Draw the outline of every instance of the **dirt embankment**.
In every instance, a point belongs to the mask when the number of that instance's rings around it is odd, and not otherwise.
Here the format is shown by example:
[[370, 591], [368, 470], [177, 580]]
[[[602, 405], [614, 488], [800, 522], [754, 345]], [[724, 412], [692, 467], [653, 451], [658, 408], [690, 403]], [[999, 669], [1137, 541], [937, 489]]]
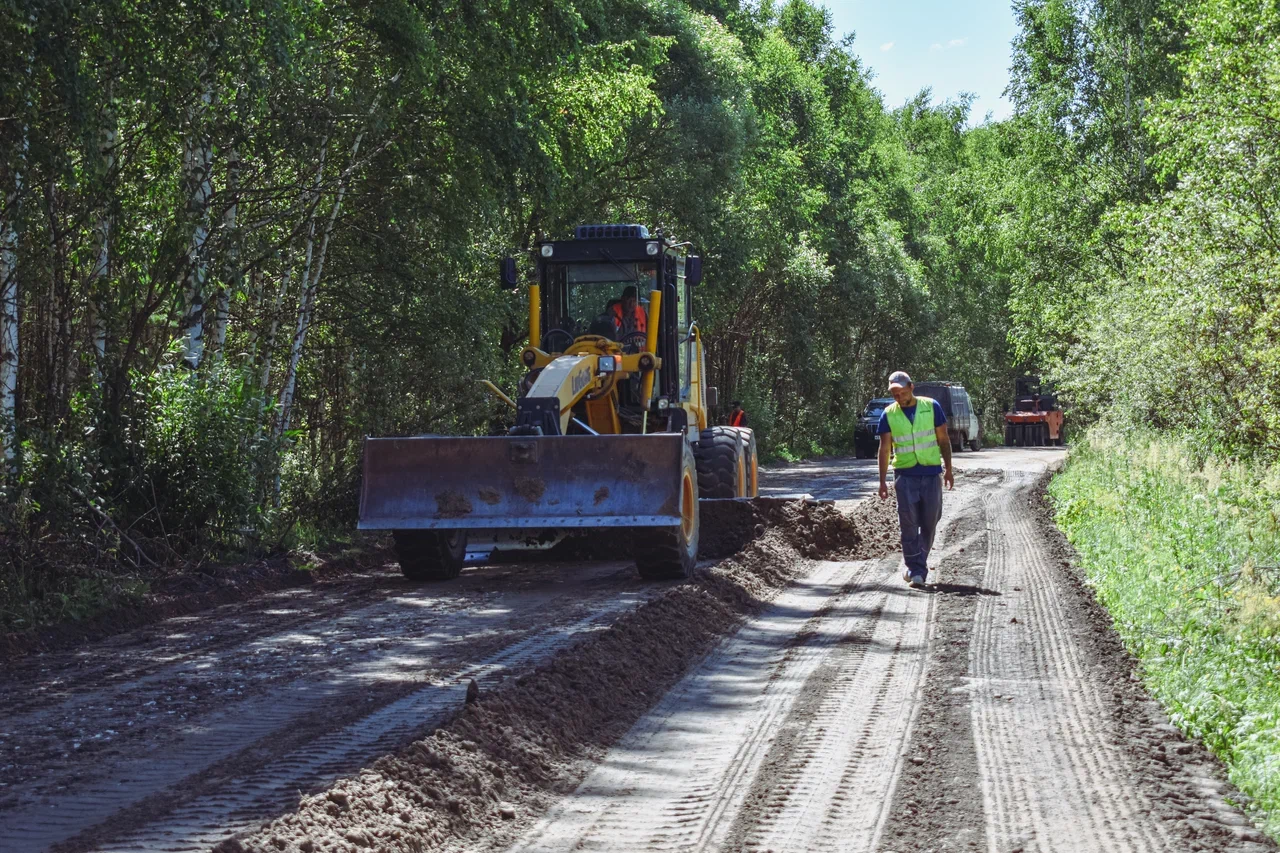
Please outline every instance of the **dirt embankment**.
[[317, 556], [315, 567], [300, 569], [287, 557], [281, 556], [250, 563], [211, 565], [192, 571], [179, 569], [159, 570], [147, 580], [148, 592], [135, 602], [112, 608], [84, 621], [71, 621], [24, 631], [0, 633], [0, 660], [17, 657], [36, 651], [48, 652], [111, 636], [175, 617], [245, 600], [273, 591], [304, 586], [380, 566], [393, 558], [387, 548], [369, 546], [365, 549]]
[[[872, 558], [889, 552], [896, 544], [893, 505], [872, 500], [847, 517], [830, 505], [776, 502], [738, 511], [738, 533], [750, 541], [739, 553], [705, 569], [697, 582], [682, 584], [623, 617], [609, 628], [505, 688], [480, 696], [434, 733], [320, 794], [303, 798], [297, 813], [280, 818], [248, 838], [227, 840], [217, 851], [392, 851], [461, 850], [482, 837], [489, 841], [511, 836], [514, 819], [542, 809], [553, 797], [577, 785], [577, 763], [614, 743], [713, 645], [815, 559]], [[704, 535], [718, 526], [704, 521]]]

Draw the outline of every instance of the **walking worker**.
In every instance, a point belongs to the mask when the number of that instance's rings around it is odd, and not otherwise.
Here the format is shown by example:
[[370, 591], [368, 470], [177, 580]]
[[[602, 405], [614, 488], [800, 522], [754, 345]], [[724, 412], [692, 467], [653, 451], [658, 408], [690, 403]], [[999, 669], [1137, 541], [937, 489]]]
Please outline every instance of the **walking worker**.
[[732, 427], [748, 427], [747, 416], [739, 401], [734, 401], [730, 404], [732, 408], [729, 417], [728, 425]]
[[927, 562], [942, 510], [942, 482], [950, 491], [954, 486], [951, 446], [946, 427], [946, 417], [939, 403], [931, 398], [914, 396], [912, 379], [906, 372], [896, 371], [889, 378], [889, 391], [895, 402], [884, 410], [879, 421], [879, 495], [882, 500], [888, 497], [887, 473], [891, 451], [895, 475], [894, 483], [901, 533], [901, 544], [905, 566], [902, 578], [914, 588], [924, 588], [928, 573]]

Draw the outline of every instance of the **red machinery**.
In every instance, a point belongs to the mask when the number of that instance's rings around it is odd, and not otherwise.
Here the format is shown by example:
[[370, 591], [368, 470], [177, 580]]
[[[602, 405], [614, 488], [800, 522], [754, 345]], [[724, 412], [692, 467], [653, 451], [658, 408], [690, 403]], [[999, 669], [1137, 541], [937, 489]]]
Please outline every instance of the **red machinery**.
[[1016, 381], [1016, 398], [1013, 409], [1005, 413], [1005, 444], [1009, 446], [1062, 446], [1065, 442], [1064, 417], [1051, 390], [1041, 385], [1038, 378], [1025, 377]]

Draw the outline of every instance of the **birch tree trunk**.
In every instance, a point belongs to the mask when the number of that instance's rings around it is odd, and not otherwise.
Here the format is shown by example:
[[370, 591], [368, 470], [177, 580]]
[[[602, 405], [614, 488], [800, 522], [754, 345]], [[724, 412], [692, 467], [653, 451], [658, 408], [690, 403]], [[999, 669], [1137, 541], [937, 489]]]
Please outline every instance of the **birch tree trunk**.
[[[101, 386], [105, 365], [107, 337], [107, 320], [110, 309], [109, 275], [110, 269], [110, 244], [112, 229], [111, 208], [110, 201], [104, 198], [103, 205], [95, 231], [95, 237], [98, 249], [91, 279], [92, 342], [94, 353], [93, 369], [95, 384]], [[104, 127], [100, 147], [105, 186], [111, 186], [110, 178], [115, 162], [115, 149], [117, 134], [114, 112], [112, 111]]]
[[[320, 192], [329, 139], [328, 134], [322, 140], [318, 166], [310, 200], [310, 208], [298, 311], [297, 327], [291, 347], [289, 364], [280, 396], [280, 409], [275, 432], [278, 437], [287, 429], [288, 416], [291, 410], [296, 382], [297, 366], [309, 324], [310, 315], [308, 301], [315, 244], [315, 236]], [[264, 389], [268, 377], [264, 372]]]
[[7, 474], [15, 457], [17, 384], [20, 361], [20, 296], [18, 272], [18, 217], [22, 194], [24, 167], [29, 146], [28, 129], [24, 126], [15, 165], [12, 190], [5, 195], [3, 207], [0, 211], [0, 452], [4, 461], [0, 474]]
[[204, 293], [207, 274], [205, 251], [208, 235], [208, 204], [211, 194], [212, 145], [202, 125], [205, 116], [212, 101], [213, 92], [211, 86], [201, 95], [199, 107], [188, 112], [189, 126], [184, 157], [184, 169], [188, 187], [188, 212], [194, 225], [188, 247], [185, 286], [185, 313], [182, 326], [185, 333], [184, 360], [191, 369], [199, 368], [204, 352]]
[[223, 218], [223, 226], [227, 239], [226, 264], [222, 282], [217, 293], [211, 348], [214, 353], [224, 356], [231, 294], [239, 290], [241, 282], [239, 251], [239, 239], [237, 231], [238, 196], [241, 161], [237, 149], [232, 149], [227, 156], [227, 188], [231, 197]]
[[280, 316], [284, 300], [291, 285], [291, 269], [289, 256], [287, 250], [282, 257], [282, 265], [280, 283], [274, 299], [268, 333], [265, 340], [262, 369], [259, 387], [264, 399], [268, 389], [272, 368], [272, 360], [280, 323]]
[[[8, 463], [14, 459], [14, 448], [17, 380], [19, 364], [19, 285], [17, 271], [17, 252], [18, 234], [16, 224], [13, 220], [18, 194], [17, 190], [7, 198], [3, 217], [0, 221], [0, 445], [3, 449], [3, 459]], [[21, 174], [17, 172], [15, 181], [20, 188]]]
[[[358, 155], [367, 129], [362, 129], [357, 135], [353, 144], [349, 164], [339, 176], [336, 197], [325, 226], [314, 273], [310, 273], [312, 248], [314, 240], [315, 212], [314, 206], [308, 233], [307, 256], [298, 312], [298, 319], [286, 374], [280, 397], [280, 410], [276, 431], [278, 437], [288, 428], [295, 393], [298, 368], [313, 314], [315, 298], [322, 275], [328, 248], [336, 220], [340, 212], [350, 177], [358, 165]], [[373, 100], [368, 112], [370, 120], [375, 115], [382, 96], [381, 91]], [[390, 81], [393, 85], [401, 77], [398, 73]]]

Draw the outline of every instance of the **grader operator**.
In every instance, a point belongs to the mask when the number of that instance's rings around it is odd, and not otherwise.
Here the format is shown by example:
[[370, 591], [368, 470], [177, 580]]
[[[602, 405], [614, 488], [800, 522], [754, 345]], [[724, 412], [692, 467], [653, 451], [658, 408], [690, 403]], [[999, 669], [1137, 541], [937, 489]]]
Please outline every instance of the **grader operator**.
[[[514, 401], [491, 383], [484, 383], [515, 410], [515, 424], [506, 436], [368, 438], [365, 447], [359, 528], [391, 530], [403, 574], [415, 580], [456, 578], [468, 551], [550, 547], [572, 530], [600, 537], [633, 556], [641, 576], [648, 579], [688, 578], [696, 564], [700, 526], [699, 499], [755, 497], [758, 490], [756, 442], [750, 429], [708, 426], [708, 406], [715, 406], [715, 389], [707, 387], [702, 339], [693, 315], [693, 290], [701, 281], [701, 259], [688, 253], [688, 246], [639, 225], [579, 225], [573, 240], [541, 242], [536, 249], [536, 278], [528, 289], [529, 342], [519, 357], [527, 371]], [[504, 284], [518, 287], [515, 260], [508, 258], [501, 264]]]

